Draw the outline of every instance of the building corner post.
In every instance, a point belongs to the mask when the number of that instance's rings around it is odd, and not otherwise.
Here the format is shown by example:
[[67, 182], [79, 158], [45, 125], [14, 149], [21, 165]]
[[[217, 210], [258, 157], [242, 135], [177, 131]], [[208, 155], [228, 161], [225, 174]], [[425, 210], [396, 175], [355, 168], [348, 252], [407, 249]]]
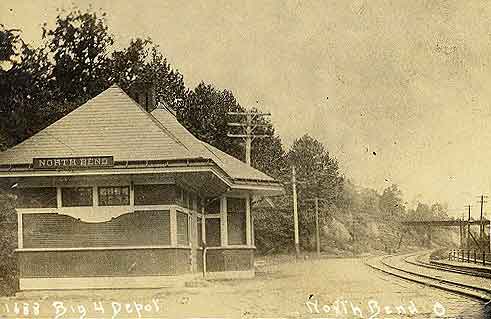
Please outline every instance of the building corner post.
[[172, 206], [169, 213], [170, 213], [170, 231], [171, 229], [170, 238], [170, 244], [172, 247], [176, 247], [177, 245], [177, 219], [176, 212], [177, 210], [175, 206]]
[[221, 241], [221, 246], [224, 247], [228, 246], [228, 235], [227, 208], [227, 197], [223, 195], [220, 199], [220, 221], [221, 237], [220, 235]]
[[253, 226], [252, 221], [251, 215], [252, 217], [251, 210], [251, 198], [250, 194], [247, 194], [246, 199], [246, 245], [248, 246], [252, 246], [252, 230]]

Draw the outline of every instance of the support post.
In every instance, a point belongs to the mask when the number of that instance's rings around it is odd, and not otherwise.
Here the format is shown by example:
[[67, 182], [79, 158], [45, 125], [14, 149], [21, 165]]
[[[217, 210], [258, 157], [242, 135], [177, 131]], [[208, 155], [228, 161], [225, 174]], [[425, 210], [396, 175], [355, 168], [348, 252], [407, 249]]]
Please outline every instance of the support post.
[[198, 216], [197, 207], [198, 207], [197, 202], [198, 198], [194, 195], [192, 198], [192, 202], [191, 221], [191, 245], [192, 249], [191, 258], [191, 266], [192, 272], [196, 272], [197, 270], [197, 250], [199, 246], [199, 242], [200, 240], [197, 236], [198, 232], [197, 227], [197, 220]]
[[220, 199], [220, 214], [221, 242], [221, 246], [223, 247], [228, 246], [228, 232], [227, 211], [227, 197], [223, 195]]
[[23, 248], [23, 222], [22, 213], [18, 211], [17, 210], [17, 215], [18, 233], [18, 248], [21, 249]]
[[203, 199], [201, 199], [202, 203], [201, 208], [202, 221], [201, 228], [201, 239], [202, 243], [205, 243], [206, 241], [206, 219], [205, 204], [205, 200]]
[[172, 207], [170, 210], [170, 232], [171, 230], [170, 237], [170, 243], [172, 247], [176, 247], [177, 245], [177, 224], [176, 207]]
[[251, 206], [250, 195], [248, 194], [246, 198], [246, 242], [247, 246], [251, 246], [252, 244], [252, 229], [251, 210]]
[[57, 187], [57, 207], [58, 209], [62, 208], [62, 191], [61, 187]]
[[97, 186], [93, 186], [92, 188], [93, 198], [93, 205], [94, 207], [98, 207], [99, 206], [98, 193], [98, 188]]
[[206, 233], [206, 218], [205, 213], [206, 215], [205, 208], [205, 200], [201, 198], [202, 202], [201, 209], [202, 215], [201, 222], [202, 220], [201, 227], [201, 237], [203, 249], [202, 258], [202, 262], [203, 278], [206, 279], [206, 274], [207, 268], [206, 270], [207, 264], [206, 266], [207, 261], [206, 256], [207, 252]]
[[130, 203], [131, 208], [132, 207], [134, 207], [135, 198], [134, 193], [135, 193], [134, 190], [134, 184], [132, 180], [130, 183], [129, 197]]

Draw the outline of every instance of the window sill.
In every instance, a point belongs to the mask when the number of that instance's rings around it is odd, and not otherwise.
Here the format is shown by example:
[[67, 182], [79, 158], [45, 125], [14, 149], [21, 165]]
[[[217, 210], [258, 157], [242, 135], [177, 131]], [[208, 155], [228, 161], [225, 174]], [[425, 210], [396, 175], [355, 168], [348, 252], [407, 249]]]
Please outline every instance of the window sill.
[[[254, 249], [255, 251], [256, 247], [255, 246], [239, 245], [230, 245], [226, 246], [221, 246], [211, 247], [207, 247], [207, 250], [216, 250], [233, 249]], [[203, 247], [199, 247], [196, 249], [200, 250], [203, 250]]]
[[99, 247], [77, 247], [55, 248], [19, 248], [14, 251], [19, 252], [33, 252], [54, 251], [86, 251], [90, 250], [90, 251], [113, 250], [140, 250], [163, 249], [192, 249], [188, 246], [178, 246], [162, 245], [160, 246], [121, 246]]

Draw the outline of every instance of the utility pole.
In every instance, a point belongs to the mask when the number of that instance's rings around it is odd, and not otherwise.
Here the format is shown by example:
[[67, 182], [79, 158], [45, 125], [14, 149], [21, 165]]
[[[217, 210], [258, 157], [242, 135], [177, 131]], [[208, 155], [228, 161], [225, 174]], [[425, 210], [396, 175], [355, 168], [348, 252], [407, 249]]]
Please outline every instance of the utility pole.
[[468, 208], [468, 215], [467, 232], [467, 243], [466, 243], [468, 250], [470, 246], [470, 236], [471, 238], [470, 232], [470, 228], [471, 210], [471, 205], [467, 205], [466, 207]]
[[464, 207], [468, 208], [469, 214], [469, 216], [467, 220], [467, 241], [466, 243], [467, 247], [465, 248], [469, 249], [470, 245], [471, 233], [471, 205], [467, 205]]
[[[252, 141], [256, 138], [260, 138], [271, 137], [270, 135], [264, 134], [254, 134], [255, 128], [260, 127], [265, 127], [269, 126], [268, 124], [254, 123], [254, 122], [258, 117], [269, 116], [272, 114], [268, 113], [262, 113], [256, 112], [249, 111], [245, 112], [228, 112], [228, 115], [243, 117], [245, 117], [245, 124], [243, 121], [235, 122], [231, 122], [227, 123], [229, 127], [236, 127], [243, 128], [243, 134], [234, 134], [228, 133], [227, 136], [234, 138], [243, 138], [245, 142], [245, 150], [246, 154], [245, 159], [247, 165], [251, 166], [251, 157]], [[251, 211], [251, 233], [252, 241], [254, 244], [254, 216]]]
[[254, 132], [257, 127], [266, 127], [270, 125], [268, 124], [256, 123], [258, 118], [272, 115], [269, 113], [263, 113], [248, 111], [244, 112], [228, 112], [228, 115], [237, 116], [245, 118], [245, 123], [244, 121], [234, 122], [229, 122], [227, 126], [234, 127], [239, 127], [243, 129], [242, 134], [236, 134], [228, 133], [227, 136], [234, 138], [243, 138], [245, 142], [245, 160], [248, 165], [251, 165], [251, 157], [252, 141], [257, 138], [262, 138], [271, 137], [270, 135], [264, 134], [255, 134]]
[[315, 200], [315, 215], [316, 233], [316, 245], [317, 257], [320, 257], [320, 239], [319, 220], [319, 206], [318, 201], [319, 203], [319, 199], [316, 195]]
[[483, 232], [483, 214], [483, 201], [484, 203], [483, 195], [481, 195], [480, 204], [480, 234], [480, 238], [482, 242]]
[[483, 215], [483, 204], [486, 203], [485, 198], [489, 197], [485, 195], [481, 195], [480, 198], [480, 202], [479, 200], [480, 206], [480, 239], [481, 243], [483, 241], [484, 233]]
[[292, 180], [293, 198], [293, 202], [294, 224], [294, 238], [296, 257], [298, 259], [300, 255], [299, 236], [298, 212], [297, 200], [296, 181], [296, 169], [294, 164], [292, 167]]

